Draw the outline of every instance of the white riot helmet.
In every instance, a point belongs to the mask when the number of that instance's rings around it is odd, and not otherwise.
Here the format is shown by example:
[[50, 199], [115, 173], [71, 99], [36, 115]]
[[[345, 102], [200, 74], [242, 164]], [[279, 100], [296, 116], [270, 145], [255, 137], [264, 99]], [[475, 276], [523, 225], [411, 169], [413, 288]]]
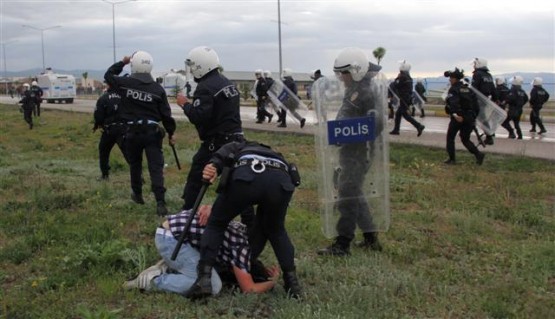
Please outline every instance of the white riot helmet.
[[23, 87], [28, 90], [30, 87], [31, 86], [27, 83], [25, 83], [24, 82]]
[[476, 58], [472, 61], [472, 65], [473, 65], [475, 69], [482, 68], [488, 67], [487, 66], [488, 63], [486, 59], [480, 58]]
[[38, 85], [37, 81], [32, 81], [31, 85], [33, 86], [37, 86]]
[[543, 84], [543, 79], [540, 77], [535, 77], [533, 80], [532, 85], [535, 86], [539, 86]]
[[204, 46], [200, 46], [193, 49], [189, 52], [188, 57], [184, 63], [190, 68], [194, 78], [199, 79], [203, 77], [212, 70], [219, 69], [220, 65], [219, 57], [216, 52], [212, 49], [208, 47]]
[[523, 77], [518, 75], [512, 78], [512, 85], [518, 85], [518, 86], [522, 85], [523, 81]]
[[272, 78], [272, 74], [271, 71], [267, 70], [265, 70], [264, 73], [264, 77], [267, 78]]
[[398, 62], [400, 62], [399, 71], [409, 72], [411, 68], [411, 64], [407, 63], [406, 60], [402, 60]]
[[495, 79], [496, 85], [500, 85], [505, 84], [505, 79], [500, 77], [498, 77]]
[[282, 73], [282, 77], [291, 77], [292, 75], [292, 70], [290, 68], [287, 68], [283, 69]]
[[367, 56], [365, 52], [361, 49], [356, 47], [348, 47], [343, 49], [336, 58], [334, 64], [334, 72], [349, 72], [355, 82], [361, 81], [366, 74], [368, 70], [369, 65], [369, 61]]
[[151, 55], [147, 52], [143, 51], [136, 51], [131, 57], [130, 61], [131, 73], [151, 73], [153, 66], [153, 59]]

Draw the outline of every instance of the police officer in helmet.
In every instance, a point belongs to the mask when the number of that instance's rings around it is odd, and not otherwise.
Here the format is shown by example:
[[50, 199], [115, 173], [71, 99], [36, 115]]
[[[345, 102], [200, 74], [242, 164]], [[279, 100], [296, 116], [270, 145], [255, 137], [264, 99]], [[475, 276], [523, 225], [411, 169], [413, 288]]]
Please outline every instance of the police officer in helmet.
[[40, 117], [40, 106], [42, 101], [43, 91], [38, 85], [38, 81], [32, 81], [30, 90], [34, 92], [35, 98], [35, 106], [36, 106], [35, 110], [33, 110], [34, 115], [38, 117]]
[[[497, 92], [496, 91], [493, 78], [488, 68], [488, 61], [483, 58], [476, 58], [471, 62], [474, 68], [471, 85], [475, 88], [481, 93], [495, 102], [498, 102]], [[485, 144], [490, 145], [494, 145], [494, 134], [490, 135], [486, 134]]]
[[[198, 84], [191, 102], [184, 95], [178, 95], [177, 104], [181, 107], [191, 123], [195, 125], [197, 132], [202, 143], [193, 158], [190, 170], [187, 177], [182, 197], [184, 201], [182, 209], [187, 210], [192, 208], [202, 186], [202, 170], [213, 154], [222, 146], [231, 142], [244, 140], [240, 115], [240, 94], [235, 85], [220, 72], [220, 62], [216, 51], [206, 46], [199, 46], [190, 51], [186, 60], [186, 64], [190, 69], [194, 79]], [[244, 219], [243, 223], [250, 227], [252, 221]]]
[[[162, 142], [166, 131], [160, 126], [160, 122], [168, 133], [170, 146], [175, 144], [175, 137], [176, 123], [172, 116], [166, 93], [162, 86], [155, 81], [151, 75], [153, 64], [153, 57], [145, 51], [136, 51], [131, 57], [125, 56], [122, 60], [110, 66], [104, 76], [105, 80], [111, 87], [115, 88], [121, 97], [121, 117], [126, 123], [128, 127], [126, 135], [126, 152], [130, 167], [130, 171], [132, 194], [131, 199], [138, 204], [144, 204], [142, 193], [142, 159], [144, 150], [148, 163], [148, 168], [151, 179], [151, 188], [157, 203], [157, 215], [162, 216], [169, 214], [165, 202], [165, 192], [163, 171], [164, 163], [164, 158], [162, 150]], [[118, 76], [126, 64], [130, 64], [131, 70], [131, 76]]]
[[477, 98], [474, 92], [467, 85], [460, 80], [464, 78], [463, 70], [456, 69], [453, 71], [445, 71], [443, 76], [448, 77], [451, 85], [446, 100], [446, 113], [450, 115], [450, 122], [448, 127], [446, 147], [449, 158], [444, 162], [449, 165], [456, 165], [455, 148], [455, 138], [458, 132], [462, 142], [469, 152], [475, 155], [477, 164], [481, 165], [486, 154], [480, 152], [474, 144], [470, 140], [470, 136], [474, 128], [476, 117], [479, 111], [479, 107]]

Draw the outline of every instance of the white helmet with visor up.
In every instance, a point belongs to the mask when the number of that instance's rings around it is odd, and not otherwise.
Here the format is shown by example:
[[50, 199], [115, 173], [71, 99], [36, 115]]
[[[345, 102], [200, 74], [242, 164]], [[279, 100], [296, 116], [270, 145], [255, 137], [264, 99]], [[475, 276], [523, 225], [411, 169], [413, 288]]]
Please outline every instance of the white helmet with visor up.
[[334, 65], [334, 72], [338, 73], [342, 73], [346, 72], [350, 73], [352, 78], [356, 82], [360, 81], [365, 76], [368, 71], [369, 66], [369, 62], [368, 58], [366, 54], [362, 49], [355, 47], [347, 47], [341, 51], [335, 60]]

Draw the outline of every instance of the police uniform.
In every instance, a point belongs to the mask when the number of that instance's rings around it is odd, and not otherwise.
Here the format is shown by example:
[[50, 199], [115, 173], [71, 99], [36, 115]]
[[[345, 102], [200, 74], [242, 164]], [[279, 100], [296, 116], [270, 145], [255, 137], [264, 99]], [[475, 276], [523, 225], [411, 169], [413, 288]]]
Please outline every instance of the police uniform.
[[[472, 79], [471, 86], [475, 88], [486, 97], [491, 98], [492, 101], [498, 101], [497, 94], [495, 87], [493, 78], [489, 72], [489, 70], [486, 66], [474, 69]], [[493, 135], [486, 135], [485, 143], [490, 145], [494, 145]]]
[[[476, 117], [479, 111], [479, 107], [476, 95], [470, 88], [459, 79], [459, 80], [450, 87], [446, 101], [446, 113], [450, 115], [450, 120], [447, 133], [447, 137], [446, 148], [449, 158], [445, 163], [448, 164], [456, 164], [455, 147], [455, 139], [458, 132], [463, 144], [469, 152], [475, 155], [478, 165], [482, 164], [485, 155], [479, 151], [475, 145], [470, 140], [470, 136], [474, 128]], [[455, 119], [454, 115], [463, 116], [463, 121], [459, 122]]]
[[[291, 76], [285, 76], [283, 82], [286, 87], [294, 94], [297, 95], [298, 92], [296, 83], [295, 82]], [[286, 127], [286, 117], [287, 113], [286, 110], [281, 109], [278, 114], [278, 122], [281, 123], [277, 126], [279, 127]]]
[[542, 108], [544, 103], [548, 101], [549, 95], [547, 91], [540, 85], [534, 85], [530, 93], [530, 105], [532, 109], [530, 113], [530, 122], [532, 126], [531, 132], [536, 132], [535, 128], [536, 124], [539, 126], [540, 130], [539, 134], [543, 134], [543, 133], [547, 132], [544, 126], [540, 116], [540, 111]]
[[503, 83], [496, 86], [496, 90], [497, 104], [503, 109], [507, 108], [506, 107], [506, 98], [509, 92], [509, 88], [506, 86], [507, 85]]
[[40, 106], [42, 101], [43, 91], [40, 87], [36, 85], [32, 85], [30, 90], [34, 93], [35, 97], [35, 108], [33, 111], [34, 115], [38, 117], [40, 117]]
[[258, 205], [253, 232], [249, 236], [249, 240], [252, 250], [252, 260], [256, 260], [269, 240], [271, 244], [284, 276], [285, 290], [292, 295], [296, 296], [300, 295], [300, 287], [295, 273], [294, 248], [285, 229], [285, 220], [287, 209], [295, 188], [289, 172], [290, 165], [281, 154], [262, 144], [244, 141], [227, 144], [219, 149], [210, 160], [220, 173], [226, 165], [232, 170], [227, 179], [222, 178], [226, 185], [220, 192], [213, 205], [211, 214], [200, 244], [199, 280], [190, 292], [189, 297], [199, 297], [211, 294], [205, 289], [210, 287], [202, 285], [207, 279], [210, 283], [211, 268], [215, 265], [219, 248], [222, 243], [227, 225], [238, 213], [251, 206]]
[[270, 78], [267, 79], [263, 77], [259, 77], [257, 82], [256, 89], [255, 87], [257, 98], [258, 96], [257, 103], [257, 123], [263, 123], [266, 117], [268, 117], [270, 122], [273, 115], [267, 111], [265, 107], [268, 102], [268, 98], [267, 91], [273, 82], [274, 81]]
[[[122, 77], [118, 76], [124, 68], [125, 62], [121, 61], [112, 65], [104, 75], [106, 82], [117, 91], [121, 98], [121, 117], [129, 126], [125, 137], [126, 141], [126, 152], [130, 167], [131, 185], [135, 202], [142, 203], [142, 166], [143, 150], [146, 154], [151, 181], [151, 188], [159, 207], [163, 206], [165, 211], [165, 192], [163, 171], [164, 163], [162, 148], [162, 143], [165, 133], [159, 125], [160, 121], [171, 139], [176, 129], [176, 122], [172, 117], [165, 90], [159, 84], [155, 82], [150, 73], [133, 73], [129, 76]], [[158, 214], [162, 214], [159, 209]]]
[[30, 129], [34, 128], [33, 127], [32, 113], [35, 108], [36, 104], [36, 98], [35, 94], [32, 90], [28, 89], [29, 90], [24, 91], [22, 98], [18, 103], [22, 104], [24, 119], [28, 124]]
[[183, 209], [187, 210], [192, 208], [194, 204], [202, 186], [202, 170], [216, 150], [230, 142], [244, 140], [240, 115], [240, 95], [235, 85], [216, 69], [206, 74], [199, 81], [193, 97], [193, 103], [186, 103], [182, 108], [191, 123], [195, 125], [197, 132], [202, 143], [197, 152], [193, 157], [191, 166], [184, 189], [182, 197], [184, 201]]
[[[521, 87], [520, 85], [512, 85], [509, 93], [506, 98], [506, 102], [508, 106], [508, 110], [507, 117], [502, 125], [509, 133], [509, 138], [515, 138], [522, 139], [522, 132], [520, 126], [520, 118], [522, 114], [523, 110], [523, 106], [528, 102], [528, 97], [525, 91]], [[511, 120], [514, 124], [514, 131], [510, 124]], [[517, 134], [515, 135], [515, 129]]]
[[125, 122], [120, 116], [121, 97], [116, 90], [109, 88], [97, 101], [94, 113], [94, 130], [102, 127], [102, 134], [98, 145], [99, 155], [99, 164], [102, 175], [101, 178], [106, 180], [109, 176], [109, 169], [110, 171], [109, 159], [111, 151], [114, 145], [117, 144], [127, 162], [127, 158], [125, 150], [124, 139], [127, 127]]
[[[417, 82], [415, 86], [415, 92], [421, 97], [424, 102], [427, 102], [427, 99], [425, 95], [426, 91], [426, 89], [423, 83], [419, 82]], [[425, 112], [422, 104], [421, 107], [421, 116], [419, 117], [425, 117]], [[413, 117], [414, 115], [414, 110], [413, 112]]]
[[394, 81], [392, 87], [394, 91], [400, 99], [398, 108], [395, 114], [394, 127], [390, 134], [395, 135], [399, 135], [401, 121], [401, 117], [402, 117], [414, 126], [417, 130], [419, 136], [421, 135], [424, 128], [424, 126], [417, 121], [408, 113], [409, 107], [411, 104], [413, 88], [413, 81], [408, 71], [401, 71], [397, 77]]

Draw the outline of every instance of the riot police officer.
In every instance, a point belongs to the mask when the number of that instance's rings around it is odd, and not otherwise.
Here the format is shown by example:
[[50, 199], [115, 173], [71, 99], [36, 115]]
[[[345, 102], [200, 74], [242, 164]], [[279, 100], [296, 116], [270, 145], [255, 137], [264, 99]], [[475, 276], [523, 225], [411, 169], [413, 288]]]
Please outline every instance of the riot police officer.
[[24, 119], [29, 125], [29, 129], [33, 129], [32, 113], [35, 108], [36, 102], [36, 97], [34, 91], [30, 90], [30, 85], [27, 83], [23, 83], [23, 89], [24, 91], [21, 99], [18, 103], [22, 104]]
[[125, 121], [120, 117], [121, 107], [121, 98], [117, 91], [107, 83], [107, 89], [97, 101], [93, 116], [94, 116], [94, 123], [93, 132], [100, 128], [102, 129], [102, 134], [98, 145], [99, 157], [99, 163], [101, 174], [100, 180], [107, 180], [109, 177], [109, 172], [110, 168], [109, 161], [111, 151], [114, 145], [117, 144], [127, 162], [127, 158], [124, 143], [124, 139], [127, 127]]
[[40, 117], [40, 106], [42, 101], [43, 91], [38, 85], [37, 81], [32, 81], [30, 90], [34, 92], [35, 98], [35, 108], [33, 112], [35, 116]]
[[[414, 89], [416, 94], [425, 102], [427, 102], [426, 91], [426, 89], [421, 78], [418, 78]], [[425, 117], [424, 105], [418, 101], [417, 103], [421, 104], [420, 105], [421, 112], [420, 116], [421, 118]], [[414, 116], [414, 108], [413, 111], [412, 116]]]
[[500, 77], [495, 78], [496, 87], [497, 105], [498, 105], [503, 109], [507, 108], [506, 107], [506, 98], [509, 92], [509, 89], [506, 84], [504, 79]]
[[485, 154], [479, 151], [475, 145], [470, 140], [470, 136], [475, 126], [475, 120], [479, 110], [479, 106], [477, 98], [474, 92], [466, 84], [461, 81], [464, 77], [464, 72], [456, 67], [454, 71], [445, 71], [444, 76], [449, 78], [450, 86], [446, 100], [446, 113], [450, 116], [450, 120], [447, 133], [446, 149], [449, 157], [444, 163], [451, 165], [456, 164], [455, 149], [455, 138], [458, 132], [463, 144], [469, 152], [475, 155], [477, 164], [482, 165]]
[[425, 126], [414, 119], [409, 113], [409, 107], [412, 103], [413, 81], [410, 74], [411, 65], [403, 60], [399, 68], [399, 74], [392, 84], [392, 88], [399, 98], [399, 106], [396, 112], [395, 111], [394, 127], [390, 134], [393, 135], [399, 135], [400, 131], [401, 117], [402, 117], [414, 126], [417, 131], [417, 136], [421, 135], [425, 127]]
[[[523, 138], [522, 133], [520, 126], [520, 118], [522, 114], [523, 110], [523, 106], [529, 101], [528, 97], [526, 93], [522, 88], [523, 78], [517, 75], [513, 77], [512, 81], [511, 88], [506, 98], [506, 102], [508, 106], [508, 110], [507, 117], [502, 125], [509, 133], [509, 138], [516, 138], [521, 139]], [[514, 124], [514, 131], [510, 124], [511, 120]], [[515, 129], [516, 131], [516, 136], [515, 133]]]
[[253, 232], [249, 236], [249, 242], [252, 248], [251, 260], [257, 260], [268, 240], [271, 244], [284, 276], [284, 287], [289, 296], [296, 298], [300, 297], [301, 288], [296, 275], [294, 256], [294, 247], [288, 235], [284, 225], [288, 206], [294, 191], [294, 187], [300, 183], [300, 179], [291, 178], [298, 175], [291, 174], [295, 169], [284, 158], [281, 154], [262, 144], [244, 141], [231, 143], [222, 147], [215, 153], [203, 170], [203, 179], [212, 182], [226, 167], [231, 170], [227, 179], [223, 173], [220, 183], [224, 182], [226, 187], [220, 187], [220, 193], [216, 199], [212, 208], [212, 212], [200, 244], [200, 251], [201, 255], [197, 270], [198, 277], [192, 288], [188, 291], [187, 296], [193, 298], [203, 297], [211, 295], [211, 272], [224, 237], [224, 233], [231, 220], [240, 212], [253, 205], [257, 205], [257, 210]]
[[[175, 137], [176, 123], [172, 116], [165, 89], [152, 78], [151, 73], [153, 62], [152, 56], [144, 51], [136, 51], [131, 57], [125, 56], [123, 60], [115, 63], [108, 69], [104, 76], [107, 83], [119, 93], [122, 103], [121, 117], [126, 123], [128, 127], [126, 135], [126, 152], [130, 167], [130, 175], [133, 201], [139, 204], [144, 204], [142, 193], [142, 166], [143, 150], [146, 155], [151, 182], [151, 188], [157, 203], [157, 215], [162, 216], [168, 214], [165, 201], [165, 192], [163, 171], [164, 163], [162, 148], [162, 143], [165, 133], [163, 129], [159, 124], [161, 122], [168, 133], [170, 146], [175, 144]], [[131, 69], [131, 76], [118, 77], [125, 65], [130, 63]]]
[[[283, 81], [284, 85], [294, 94], [297, 95], [298, 93], [297, 87], [296, 83], [292, 77], [292, 70], [287, 68], [282, 71]], [[287, 127], [286, 122], [286, 117], [287, 113], [285, 109], [280, 109], [278, 115], [278, 123], [279, 123], [278, 127]]]
[[[491, 99], [492, 101], [497, 102], [498, 100], [493, 79], [489, 71], [486, 59], [480, 58], [476, 58], [472, 61], [474, 69], [471, 84], [471, 86], [477, 89], [481, 93], [485, 96]], [[486, 134], [485, 144], [492, 145], [494, 144], [494, 134]]]
[[544, 103], [548, 101], [549, 95], [547, 91], [542, 87], [543, 81], [542, 77], [535, 77], [532, 83], [533, 87], [530, 93], [530, 105], [532, 109], [530, 113], [530, 122], [532, 126], [530, 132], [536, 132], [536, 124], [539, 126], [540, 130], [538, 134], [542, 134], [547, 132], [544, 126], [540, 116], [540, 111], [542, 108]]
[[268, 102], [268, 98], [267, 91], [269, 87], [267, 79], [264, 76], [264, 72], [260, 69], [255, 70], [255, 76], [257, 80], [256, 83], [255, 91], [257, 98], [257, 119], [256, 123], [260, 124], [264, 122], [267, 116], [268, 118], [268, 122], [270, 122], [273, 116], [271, 113], [266, 110], [266, 106]]
[[[202, 186], [202, 170], [213, 154], [222, 146], [230, 142], [244, 140], [240, 115], [240, 94], [235, 85], [220, 72], [220, 62], [217, 53], [212, 49], [201, 45], [191, 50], [186, 61], [187, 66], [190, 67], [194, 79], [198, 84], [194, 94], [192, 104], [184, 95], [178, 95], [177, 104], [181, 107], [191, 123], [195, 125], [197, 132], [202, 143], [193, 158], [190, 170], [187, 177], [182, 197], [184, 200], [183, 209], [187, 210], [192, 208]], [[243, 222], [248, 225], [247, 221]]]

